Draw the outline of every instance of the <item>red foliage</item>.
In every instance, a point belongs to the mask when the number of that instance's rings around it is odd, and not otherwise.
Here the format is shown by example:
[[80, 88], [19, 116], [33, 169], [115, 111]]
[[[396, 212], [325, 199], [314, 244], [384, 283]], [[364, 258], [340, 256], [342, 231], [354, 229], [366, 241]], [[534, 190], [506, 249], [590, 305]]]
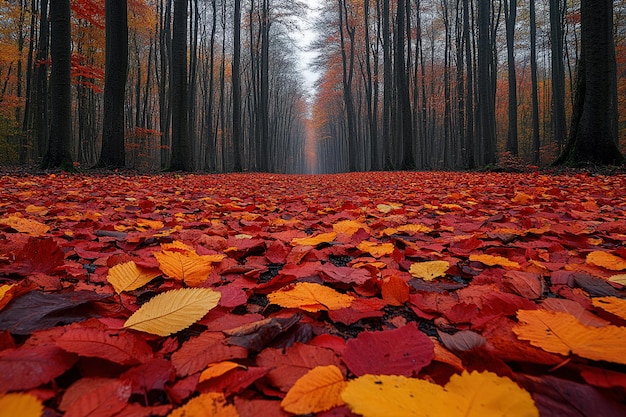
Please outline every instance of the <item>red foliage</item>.
[[[602, 311], [591, 303], [594, 297], [625, 298], [624, 286], [609, 278], [624, 273], [589, 262], [588, 253], [603, 251], [623, 259], [626, 176], [552, 176], [530, 173], [364, 173], [314, 177], [261, 174], [132, 176], [128, 175], [63, 175], [0, 177], [0, 393], [12, 391], [29, 392], [44, 400], [48, 413], [83, 413], [97, 403], [96, 415], [164, 415], [198, 393], [221, 392], [241, 415], [286, 415], [278, 402], [301, 376], [317, 366], [336, 365], [350, 379], [366, 373], [405, 375], [444, 383], [452, 373], [478, 369], [509, 376], [530, 392], [543, 415], [577, 415], [590, 404], [603, 415], [624, 415], [626, 369], [624, 365], [550, 353], [516, 337], [517, 311], [539, 309], [567, 313], [591, 327], [623, 326], [623, 318]], [[163, 275], [134, 291], [117, 293], [107, 279], [110, 267], [132, 260], [143, 268], [158, 268], [154, 253], [175, 242], [182, 242], [201, 256], [222, 255], [199, 286], [221, 292], [220, 303], [198, 322], [172, 336], [162, 337], [123, 328], [126, 319], [155, 295], [187, 284]], [[284, 308], [268, 302], [268, 294], [298, 283], [317, 283], [353, 300], [349, 307], [327, 308], [323, 299], [316, 299], [326, 309]], [[450, 264], [445, 276], [426, 281], [408, 274], [413, 263], [436, 260]], [[233, 361], [240, 365], [200, 383], [200, 373], [211, 364]], [[393, 251], [372, 255], [358, 247], [363, 242], [393, 245]], [[292, 240], [321, 235], [320, 243], [296, 244]], [[319, 415], [350, 415], [343, 406]], [[332, 226], [353, 219], [356, 230]]]

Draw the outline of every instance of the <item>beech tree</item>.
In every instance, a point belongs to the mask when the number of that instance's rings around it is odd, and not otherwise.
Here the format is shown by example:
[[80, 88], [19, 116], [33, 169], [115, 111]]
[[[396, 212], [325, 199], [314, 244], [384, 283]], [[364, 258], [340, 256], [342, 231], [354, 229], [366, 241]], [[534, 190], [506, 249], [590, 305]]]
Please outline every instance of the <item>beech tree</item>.
[[575, 166], [588, 163], [613, 165], [622, 163], [624, 158], [616, 144], [614, 112], [612, 98], [616, 97], [614, 80], [616, 67], [613, 34], [613, 2], [609, 0], [581, 0], [581, 54], [577, 67], [576, 89], [571, 129], [565, 148], [555, 162], [556, 165], [564, 165]]
[[102, 149], [98, 165], [104, 167], [113, 167], [117, 168], [125, 166], [124, 117], [124, 109], [128, 62], [128, 35], [127, 0], [106, 0], [105, 5], [106, 31], [106, 46], [103, 135], [102, 140]]

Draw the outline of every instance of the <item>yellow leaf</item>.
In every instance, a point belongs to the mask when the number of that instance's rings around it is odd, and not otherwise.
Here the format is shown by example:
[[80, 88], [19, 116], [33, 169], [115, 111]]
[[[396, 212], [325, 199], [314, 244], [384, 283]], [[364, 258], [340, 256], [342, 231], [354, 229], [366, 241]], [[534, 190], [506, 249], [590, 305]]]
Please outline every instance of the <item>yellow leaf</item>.
[[500, 377], [490, 372], [479, 373], [475, 371], [470, 374], [465, 371], [460, 375], [453, 375], [445, 387], [423, 380], [393, 375], [365, 375], [349, 382], [342, 394], [342, 398], [353, 412], [368, 417], [421, 417], [434, 416], [457, 417], [538, 417], [539, 413], [529, 393], [521, 388], [507, 377]]
[[609, 281], [620, 284], [624, 286], [626, 286], [626, 274], [621, 274], [617, 275], [614, 275], [609, 278]]
[[133, 261], [128, 262], [116, 265], [109, 269], [107, 280], [114, 287], [115, 291], [119, 294], [124, 291], [132, 291], [143, 286], [153, 279], [161, 274], [158, 270], [144, 268], [139, 266]]
[[209, 365], [200, 375], [198, 383], [203, 381], [219, 377], [234, 369], [239, 368], [244, 368], [246, 367], [235, 362], [229, 361], [225, 361], [221, 362], [215, 363]]
[[342, 372], [336, 365], [329, 365], [327, 366], [317, 366], [298, 379], [295, 383], [289, 390], [281, 403], [282, 408], [286, 411], [295, 414], [310, 414], [324, 411], [345, 404], [340, 395], [346, 385]]
[[314, 283], [301, 282], [268, 294], [268, 298], [270, 302], [287, 308], [298, 308], [305, 311], [314, 312], [322, 310], [335, 310], [349, 307], [353, 301], [353, 297], [338, 292], [328, 287]]
[[431, 281], [435, 278], [445, 275], [450, 265], [447, 261], [428, 261], [426, 262], [413, 263], [410, 268], [409, 272], [412, 276], [416, 278], [420, 278], [427, 281]]
[[626, 300], [615, 297], [601, 297], [592, 299], [593, 305], [619, 317], [626, 320]]
[[358, 244], [357, 248], [363, 252], [367, 252], [374, 257], [377, 258], [393, 253], [394, 249], [394, 245], [391, 243], [379, 243], [367, 241], [363, 241]]
[[586, 258], [586, 263], [593, 265], [602, 267], [611, 270], [617, 271], [626, 270], [626, 260], [620, 257], [614, 255], [607, 252], [601, 251], [593, 251], [588, 254]]
[[129, 328], [161, 336], [167, 336], [189, 327], [204, 316], [210, 310], [218, 304], [222, 294], [207, 288], [183, 288], [162, 293], [152, 298], [128, 318], [124, 325], [125, 328]]
[[37, 397], [31, 394], [21, 393], [7, 393], [9, 394], [0, 395], [0, 417], [38, 417], [42, 415], [44, 410], [43, 404], [41, 402]]
[[400, 232], [404, 232], [409, 234], [412, 235], [419, 233], [430, 233], [433, 229], [429, 227], [424, 225], [418, 224], [407, 224], [405, 225], [400, 226], [396, 229]]
[[239, 417], [237, 410], [233, 404], [227, 404], [226, 399], [223, 393], [210, 392], [194, 397], [182, 406], [173, 410], [167, 417], [183, 417], [200, 416], [223, 417]]
[[205, 282], [209, 275], [212, 269], [212, 263], [221, 261], [226, 256], [222, 254], [218, 255], [198, 255], [194, 252], [183, 253], [176, 251], [167, 251], [155, 252], [154, 255], [158, 261], [160, 270], [168, 276], [177, 279], [182, 280], [190, 286], [198, 286]]
[[41, 216], [45, 216], [48, 212], [49, 211], [47, 207], [46, 206], [42, 206], [28, 205], [25, 210], [27, 213], [40, 215]]
[[337, 233], [335, 232], [330, 232], [326, 233], [322, 233], [315, 236], [300, 238], [294, 238], [290, 243], [295, 246], [297, 245], [304, 246], [316, 246], [322, 243], [329, 243], [335, 240]]
[[351, 236], [355, 233], [360, 229], [364, 229], [365, 231], [369, 231], [369, 227], [364, 223], [352, 220], [344, 220], [333, 224], [333, 228], [334, 232], [346, 234]]
[[531, 345], [536, 346], [546, 351], [566, 355], [574, 354], [588, 359], [608, 361], [622, 364], [626, 364], [626, 328], [610, 325], [602, 327], [593, 327], [584, 325], [569, 313], [540, 310], [520, 310], [516, 313], [520, 324], [512, 329], [519, 339], [529, 341]]
[[395, 204], [391, 203], [393, 204], [378, 204], [377, 206], [377, 210], [385, 214], [386, 214], [396, 209], [398, 209], [402, 207], [402, 205], [400, 204]]
[[41, 236], [47, 233], [50, 229], [50, 227], [42, 223], [32, 220], [23, 218], [17, 215], [11, 215], [8, 217], [0, 219], [0, 224], [10, 227], [18, 232], [23, 233], [36, 237]]
[[0, 286], [0, 301], [1, 301], [10, 289], [16, 285], [17, 284], [5, 284]]
[[478, 255], [470, 255], [470, 261], [477, 261], [482, 263], [488, 266], [493, 266], [497, 265], [514, 269], [520, 269], [519, 263], [510, 260], [504, 257], [500, 256], [496, 256], [485, 254]]

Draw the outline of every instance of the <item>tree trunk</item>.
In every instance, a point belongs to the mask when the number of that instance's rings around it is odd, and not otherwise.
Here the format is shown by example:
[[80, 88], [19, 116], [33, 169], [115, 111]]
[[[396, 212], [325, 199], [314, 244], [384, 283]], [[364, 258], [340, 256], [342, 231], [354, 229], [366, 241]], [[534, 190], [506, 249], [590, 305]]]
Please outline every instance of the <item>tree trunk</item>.
[[128, 64], [128, 33], [127, 10], [127, 0], [106, 0], [105, 4], [106, 32], [104, 103], [102, 148], [98, 165], [103, 167], [120, 168], [125, 167], [124, 126], [124, 103]]
[[530, 54], [531, 78], [532, 102], [532, 141], [533, 158], [535, 163], [539, 163], [540, 159], [540, 145], [539, 122], [538, 88], [537, 64], [536, 51], [536, 23], [535, 0], [530, 0], [529, 6], [530, 8], [530, 44], [531, 50]]
[[172, 63], [171, 83], [172, 123], [172, 152], [170, 170], [190, 171], [194, 169], [191, 158], [191, 146], [188, 128], [188, 86], [187, 63], [187, 0], [174, 0], [174, 12], [172, 34], [172, 51], [171, 55]]
[[71, 129], [71, 27], [70, 19], [71, 13], [69, 0], [50, 0], [51, 42], [50, 46], [51, 58], [50, 91], [54, 99], [51, 104], [50, 123], [50, 132], [47, 150], [42, 163], [42, 168], [59, 168], [70, 171], [74, 170], [72, 158], [70, 151], [72, 142]]
[[234, 156], [233, 171], [237, 172], [242, 171], [241, 138], [241, 76], [240, 70], [241, 56], [241, 42], [240, 38], [241, 30], [241, 0], [234, 0], [233, 43], [232, 74], [233, 122], [232, 136]]
[[396, 87], [397, 105], [396, 110], [396, 134], [401, 135], [402, 145], [402, 154], [401, 169], [406, 170], [410, 170], [415, 168], [415, 159], [413, 153], [412, 130], [411, 112], [409, 92], [405, 62], [405, 29], [406, 17], [405, 0], [398, 0], [397, 4], [396, 23], [395, 54], [394, 72], [397, 84]]
[[616, 145], [614, 135], [614, 115], [611, 98], [615, 93], [611, 90], [616, 87], [612, 81], [615, 72], [613, 33], [613, 2], [608, 0], [581, 0], [581, 56], [578, 63], [575, 99], [570, 134], [563, 152], [554, 163], [558, 165], [578, 166], [585, 164], [620, 164], [625, 160]]
[[491, 20], [491, 2], [488, 0], [478, 0], [478, 24], [479, 28], [478, 37], [478, 88], [480, 128], [481, 154], [481, 164], [486, 165], [492, 164], [496, 162], [495, 107], [493, 91], [493, 58], [491, 32], [490, 28]]
[[48, 0], [42, 0], [39, 24], [40, 29], [39, 32], [38, 49], [36, 59], [38, 65], [36, 68], [36, 95], [35, 126], [34, 155], [36, 159], [41, 158], [44, 154], [49, 135], [48, 124], [49, 117], [48, 106], [48, 65], [46, 61], [48, 57], [49, 43]]
[[514, 47], [516, 18], [517, 12], [517, 0], [505, 0], [504, 4], [506, 32], [507, 52], [508, 84], [508, 127], [506, 147], [507, 151], [514, 155], [518, 155], [518, 128], [517, 95], [517, 84], [516, 73], [515, 54]]
[[563, 35], [564, 15], [566, 8], [563, 0], [550, 0], [550, 23], [552, 88], [552, 102], [553, 138], [559, 150], [561, 150], [565, 141], [566, 135], [565, 90], [565, 71], [563, 53], [564, 55], [564, 42]]

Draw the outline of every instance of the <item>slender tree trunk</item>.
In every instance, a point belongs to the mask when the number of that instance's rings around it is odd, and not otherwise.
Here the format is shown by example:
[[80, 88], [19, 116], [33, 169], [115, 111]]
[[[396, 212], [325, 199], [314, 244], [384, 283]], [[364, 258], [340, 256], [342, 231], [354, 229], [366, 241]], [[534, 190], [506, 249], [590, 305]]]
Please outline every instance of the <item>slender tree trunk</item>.
[[172, 34], [172, 51], [171, 55], [172, 63], [172, 69], [170, 85], [172, 109], [172, 153], [170, 169], [175, 170], [189, 171], [193, 170], [191, 155], [192, 150], [189, 136], [188, 123], [188, 85], [187, 62], [187, 0], [174, 0], [174, 10]]
[[531, 54], [530, 52], [532, 103], [532, 141], [533, 159], [535, 163], [539, 163], [540, 159], [540, 136], [538, 92], [536, 45], [536, 23], [535, 0], [530, 0], [529, 4], [530, 10], [530, 40]]
[[393, 112], [392, 98], [393, 80], [392, 68], [391, 47], [390, 12], [390, 0], [383, 0], [382, 9], [382, 27], [383, 61], [383, 105], [382, 124], [383, 158], [384, 169], [392, 169], [393, 165], [393, 159], [391, 153], [391, 115]]
[[478, 0], [478, 24], [479, 28], [478, 37], [478, 87], [480, 127], [481, 152], [481, 164], [488, 165], [496, 162], [495, 107], [493, 91], [493, 82], [492, 73], [494, 64], [493, 58], [491, 32], [490, 28], [491, 22], [491, 5], [489, 0]]
[[242, 161], [241, 142], [242, 144], [241, 125], [241, 72], [240, 68], [241, 58], [241, 42], [240, 38], [241, 30], [241, 0], [234, 0], [233, 43], [232, 74], [232, 89], [233, 111], [233, 126], [232, 131], [234, 158], [233, 165], [233, 171], [237, 172], [242, 171]]
[[38, 49], [36, 59], [37, 63], [36, 70], [36, 98], [35, 125], [34, 156], [38, 159], [44, 155], [46, 145], [49, 137], [48, 122], [49, 118], [48, 103], [48, 66], [47, 62], [49, 46], [48, 0], [41, 0], [41, 6], [39, 24], [40, 29], [39, 32]]
[[517, 83], [514, 44], [515, 38], [515, 30], [517, 10], [517, 0], [504, 0], [507, 50], [508, 86], [508, 122], [507, 143], [506, 147], [507, 151], [514, 155], [518, 155], [518, 127], [517, 94]]
[[402, 156], [401, 169], [406, 170], [411, 170], [415, 168], [415, 159], [413, 153], [411, 110], [410, 104], [409, 87], [407, 81], [407, 72], [405, 64], [405, 31], [406, 17], [405, 0], [398, 0], [397, 4], [396, 19], [395, 66], [396, 90], [397, 103], [396, 114], [396, 133], [400, 135], [402, 140]]
[[[342, 77], [344, 102], [346, 110], [347, 126], [348, 130], [347, 134], [348, 146], [348, 169], [351, 171], [357, 171], [356, 161], [357, 157], [356, 118], [352, 88], [352, 82], [354, 71], [354, 44], [355, 28], [350, 26], [348, 19], [348, 12], [345, 0], [338, 0], [340, 35], [340, 43], [342, 62]], [[346, 41], [344, 31], [345, 26], [345, 32], [349, 38], [349, 58], [346, 52]]]
[[50, 47], [52, 68], [50, 76], [50, 86], [51, 94], [54, 98], [51, 107], [50, 133], [47, 150], [42, 163], [42, 168], [59, 168], [70, 171], [74, 169], [70, 151], [72, 142], [71, 115], [71, 25], [70, 21], [71, 13], [70, 0], [50, 0], [51, 43]]
[[206, 119], [207, 129], [207, 146], [204, 164], [206, 170], [215, 171], [215, 154], [216, 150], [215, 141], [215, 137], [213, 131], [213, 118], [214, 90], [215, 54], [215, 38], [217, 26], [217, 0], [212, 0], [211, 7], [212, 12], [209, 59], [209, 81], [207, 114], [203, 115]]
[[564, 15], [566, 8], [563, 0], [550, 0], [550, 29], [551, 51], [552, 97], [552, 106], [553, 134], [554, 140], [559, 150], [561, 150], [566, 138], [565, 90], [565, 71], [563, 53], [564, 55], [564, 41], [563, 36]]
[[104, 103], [104, 112], [102, 146], [98, 166], [121, 168], [125, 166], [124, 124], [124, 103], [128, 64], [128, 37], [127, 0], [106, 0], [105, 4], [106, 32]]

